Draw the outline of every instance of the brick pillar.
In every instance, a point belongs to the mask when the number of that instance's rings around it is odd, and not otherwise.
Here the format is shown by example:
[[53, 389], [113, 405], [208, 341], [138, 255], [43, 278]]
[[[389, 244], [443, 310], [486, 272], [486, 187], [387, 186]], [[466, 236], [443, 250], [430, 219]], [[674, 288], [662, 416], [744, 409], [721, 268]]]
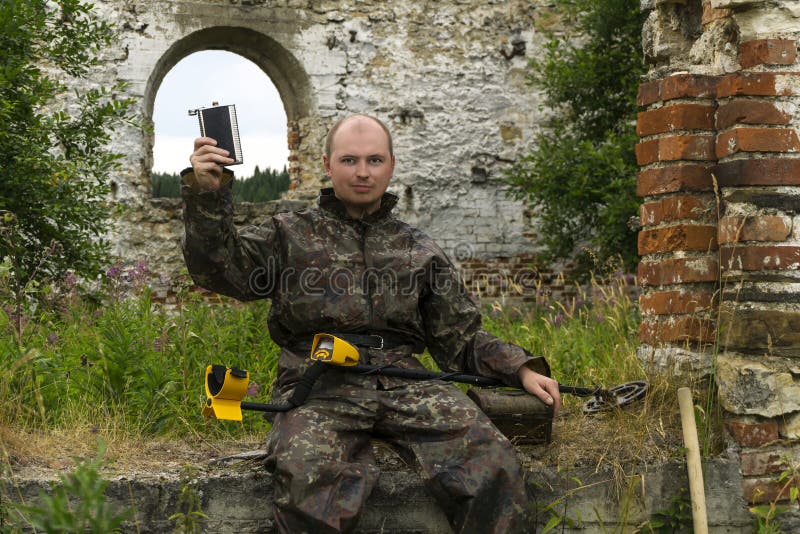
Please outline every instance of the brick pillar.
[[640, 214], [642, 228], [638, 240], [639, 253], [642, 257], [637, 274], [643, 290], [640, 301], [643, 318], [640, 330], [640, 356], [659, 367], [708, 368], [707, 345], [714, 340], [715, 331], [712, 308], [718, 278], [716, 208], [711, 169], [716, 162], [715, 99], [718, 77], [700, 75], [678, 74], [641, 84], [637, 103], [643, 108], [638, 116], [637, 130], [641, 140], [635, 149], [640, 169], [636, 193], [643, 198]]
[[[652, 63], [651, 80], [640, 86], [638, 130], [642, 140], [636, 150], [641, 170], [637, 189], [644, 199], [639, 247], [642, 259], [638, 276], [643, 287], [642, 306], [641, 353], [667, 368], [674, 357], [686, 356], [689, 363], [700, 363], [709, 351], [717, 355], [712, 366], [730, 442], [740, 452], [744, 497], [751, 504], [787, 500], [792, 483], [778, 480], [781, 470], [795, 466], [800, 453], [800, 69], [796, 56], [800, 31], [791, 1], [741, 0], [647, 0], [641, 4], [650, 9], [644, 43]], [[714, 239], [708, 237], [708, 226], [714, 227]], [[694, 18], [700, 12], [700, 33]], [[683, 72], [664, 76], [666, 70]], [[709, 155], [708, 138], [714, 144]]]
[[788, 487], [778, 483], [776, 471], [787, 468], [784, 457], [798, 451], [775, 441], [781, 438], [800, 438], [800, 261], [800, 140], [797, 133], [800, 122], [800, 69], [797, 64], [797, 39], [757, 38], [739, 42], [740, 71], [727, 75], [720, 81], [717, 92], [718, 108], [716, 117], [718, 165], [715, 170], [726, 209], [718, 224], [722, 278], [721, 316], [723, 333], [717, 367], [720, 402], [727, 413], [726, 427], [741, 448], [745, 499], [754, 503], [788, 498]]

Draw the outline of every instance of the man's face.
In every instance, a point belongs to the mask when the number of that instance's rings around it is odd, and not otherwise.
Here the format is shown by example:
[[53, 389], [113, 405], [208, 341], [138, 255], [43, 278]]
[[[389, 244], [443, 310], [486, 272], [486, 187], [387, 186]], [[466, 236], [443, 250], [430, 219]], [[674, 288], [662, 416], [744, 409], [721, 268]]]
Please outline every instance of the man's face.
[[330, 158], [323, 156], [326, 171], [331, 180], [336, 195], [345, 206], [351, 217], [359, 218], [366, 213], [372, 213], [380, 207], [381, 198], [388, 186], [394, 170], [395, 160], [390, 154], [387, 133], [374, 121], [365, 117], [355, 117], [342, 123], [332, 139]]

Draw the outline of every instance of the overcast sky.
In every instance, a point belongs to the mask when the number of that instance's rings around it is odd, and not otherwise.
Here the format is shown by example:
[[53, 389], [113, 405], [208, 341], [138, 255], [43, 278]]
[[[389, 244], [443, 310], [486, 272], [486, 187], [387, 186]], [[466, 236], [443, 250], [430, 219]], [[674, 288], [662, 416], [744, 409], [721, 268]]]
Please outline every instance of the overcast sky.
[[199, 136], [198, 118], [187, 114], [188, 109], [211, 106], [214, 101], [222, 105], [235, 104], [241, 138], [244, 164], [230, 167], [241, 177], [251, 176], [255, 166], [282, 169], [287, 163], [288, 153], [286, 127], [287, 120], [278, 92], [266, 74], [253, 63], [239, 55], [222, 51], [204, 51], [187, 56], [167, 73], [157, 93], [154, 105], [153, 119], [155, 124], [154, 172], [176, 173], [189, 165], [188, 159], [193, 149], [193, 139]]

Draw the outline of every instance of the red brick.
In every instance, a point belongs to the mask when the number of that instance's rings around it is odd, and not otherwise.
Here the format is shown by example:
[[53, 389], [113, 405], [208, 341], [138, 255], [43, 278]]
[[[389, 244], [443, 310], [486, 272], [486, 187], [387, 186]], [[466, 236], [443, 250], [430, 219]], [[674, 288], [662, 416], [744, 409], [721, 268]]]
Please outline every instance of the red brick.
[[714, 98], [720, 78], [713, 76], [685, 74], [679, 74], [666, 77], [662, 80], [660, 93], [661, 99], [665, 101], [673, 99], [688, 97], [695, 98]]
[[681, 191], [709, 191], [713, 190], [711, 175], [711, 170], [707, 165], [687, 164], [685, 165], [673, 165], [666, 167], [643, 170], [639, 172], [637, 183], [637, 196], [648, 196]]
[[749, 68], [757, 65], [766, 64], [775, 64], [790, 65], [796, 62], [797, 50], [797, 46], [795, 40], [769, 39], [761, 39], [745, 42], [740, 44], [739, 53], [739, 62], [742, 68]]
[[794, 152], [800, 150], [800, 140], [795, 130], [782, 128], [737, 128], [719, 135], [716, 142], [716, 155], [720, 158], [739, 152]]
[[697, 318], [693, 316], [684, 315], [680, 316], [659, 317], [645, 316], [640, 325], [639, 336], [641, 344], [658, 345], [662, 343], [677, 342], [706, 342], [714, 340], [715, 334], [713, 324], [710, 320]]
[[659, 139], [654, 139], [638, 143], [635, 147], [635, 152], [638, 165], [646, 165], [655, 162], [659, 160]]
[[719, 106], [716, 113], [716, 129], [725, 129], [736, 124], [774, 124], [778, 125], [787, 124], [791, 121], [792, 116], [776, 108], [773, 102], [760, 100], [734, 99]]
[[674, 136], [650, 140], [637, 144], [636, 149], [637, 161], [640, 166], [660, 161], [693, 160], [697, 161], [708, 160], [715, 160], [714, 143], [715, 136], [711, 133], [701, 135], [690, 135]]
[[768, 451], [760, 450], [745, 450], [740, 453], [742, 474], [746, 476], [761, 475], [780, 472], [788, 467], [784, 460], [787, 451], [782, 449]]
[[700, 291], [673, 290], [669, 291], [654, 291], [640, 294], [640, 308], [642, 313], [650, 315], [683, 314], [692, 314], [710, 309], [713, 303], [714, 295], [713, 291]]
[[711, 207], [708, 199], [692, 195], [677, 195], [662, 198], [654, 201], [643, 203], [640, 207], [640, 218], [642, 225], [649, 226], [657, 225], [663, 222], [669, 222], [683, 219], [698, 220], [707, 220], [711, 211]]
[[660, 133], [670, 132], [680, 130], [713, 129], [715, 109], [714, 105], [687, 103], [670, 105], [639, 113], [637, 119], [637, 132], [640, 137]]
[[641, 83], [638, 89], [637, 102], [637, 106], [645, 106], [651, 104], [660, 100], [661, 79]]
[[759, 447], [778, 439], [778, 423], [774, 421], [754, 422], [726, 421], [725, 426], [735, 441], [745, 447]]
[[737, 160], [719, 164], [713, 170], [720, 187], [729, 187], [755, 185], [800, 185], [800, 159], [790, 158], [761, 158], [757, 159]]
[[657, 286], [688, 283], [707, 282], [715, 282], [718, 278], [719, 267], [715, 254], [692, 258], [668, 258], [649, 262], [641, 261], [638, 266], [637, 279], [639, 284], [643, 286]]
[[[766, 72], [764, 73], [736, 73], [727, 75], [721, 79], [717, 87], [717, 97], [721, 98], [740, 95], [755, 96], [777, 96], [776, 85], [776, 81], [777, 73]], [[779, 93], [782, 95], [791, 95], [791, 89], [785, 88]]]
[[716, 226], [704, 225], [694, 225], [682, 224], [673, 226], [648, 229], [640, 231], [638, 237], [638, 250], [640, 255], [674, 251], [707, 251], [716, 249], [717, 245], [716, 240], [717, 231]]
[[701, 19], [701, 24], [704, 26], [717, 20], [730, 17], [732, 14], [732, 10], [728, 9], [712, 8], [710, 1], [703, 2], [703, 11]]
[[746, 501], [752, 504], [760, 504], [781, 501], [787, 501], [789, 498], [789, 489], [790, 485], [778, 482], [776, 477], [771, 478], [763, 478], [745, 479], [742, 484], [743, 494]]
[[661, 138], [659, 145], [659, 156], [661, 161], [684, 160], [712, 160], [716, 159], [714, 152], [714, 136], [710, 134], [708, 135], [689, 135]]
[[773, 241], [782, 242], [788, 238], [792, 229], [791, 218], [779, 216], [757, 216], [746, 217], [736, 216], [723, 217], [719, 222], [718, 242], [721, 244], [726, 243], [739, 243], [747, 241]]
[[728, 270], [756, 271], [765, 270], [797, 270], [800, 266], [800, 247], [796, 246], [739, 246], [722, 248], [720, 252], [723, 269]]

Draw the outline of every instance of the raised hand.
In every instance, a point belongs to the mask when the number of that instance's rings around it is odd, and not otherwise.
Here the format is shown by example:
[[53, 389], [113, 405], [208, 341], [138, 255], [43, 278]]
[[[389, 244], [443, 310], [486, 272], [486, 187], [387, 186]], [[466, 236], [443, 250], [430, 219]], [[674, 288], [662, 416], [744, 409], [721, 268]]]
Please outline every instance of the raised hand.
[[189, 159], [194, 172], [197, 187], [203, 191], [215, 191], [221, 186], [223, 171], [222, 165], [234, 163], [233, 159], [229, 157], [229, 152], [216, 146], [217, 144], [216, 140], [208, 137], [199, 137], [194, 140], [194, 150]]

